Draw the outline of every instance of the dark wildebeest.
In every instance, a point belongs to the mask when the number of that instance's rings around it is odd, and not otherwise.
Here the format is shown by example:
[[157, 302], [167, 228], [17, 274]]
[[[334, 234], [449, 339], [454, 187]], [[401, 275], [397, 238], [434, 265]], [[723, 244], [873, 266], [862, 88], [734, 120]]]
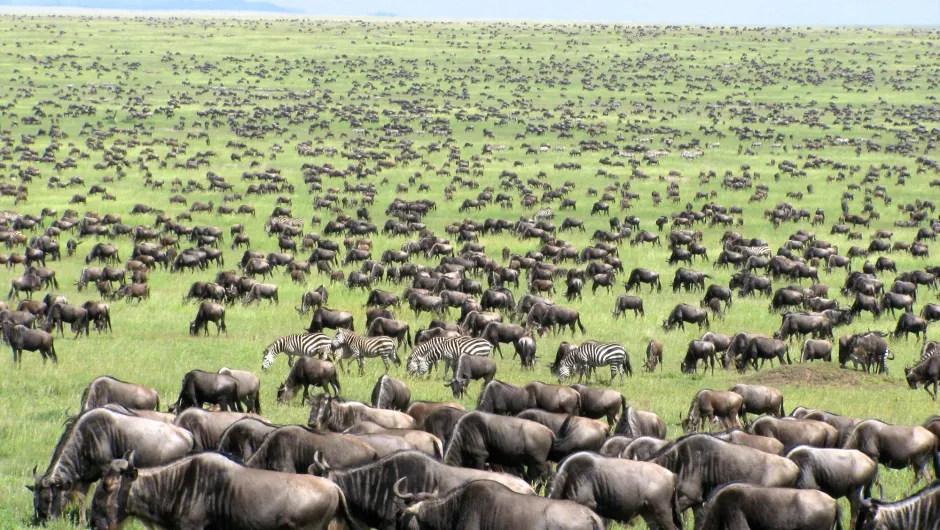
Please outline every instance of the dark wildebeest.
[[661, 370], [664, 369], [663, 358], [664, 344], [659, 341], [654, 339], [649, 341], [646, 350], [646, 367], [649, 372], [654, 372], [658, 363], [661, 367]]
[[785, 456], [800, 467], [800, 473], [795, 486], [800, 489], [818, 490], [836, 499], [846, 497], [851, 507], [851, 523], [849, 528], [854, 528], [859, 506], [858, 502], [864, 487], [870, 487], [877, 477], [877, 464], [861, 452], [853, 449], [825, 449], [809, 447], [796, 447]]
[[299, 387], [303, 386], [302, 402], [306, 403], [309, 393], [309, 386], [320, 386], [327, 395], [332, 387], [333, 395], [339, 395], [341, 387], [337, 377], [336, 369], [332, 362], [310, 357], [300, 357], [293, 366], [286, 380], [277, 390], [277, 402], [282, 403], [289, 403]]
[[664, 439], [666, 435], [666, 425], [663, 419], [654, 413], [646, 411], [639, 410], [634, 407], [624, 407], [622, 415], [613, 431], [615, 435], [637, 438], [646, 436], [660, 439]]
[[355, 332], [354, 323], [354, 319], [352, 314], [344, 311], [336, 311], [326, 308], [320, 307], [314, 311], [309, 325], [307, 331], [310, 333], [316, 333], [321, 332], [325, 329], [348, 329]]
[[171, 412], [179, 413], [190, 407], [201, 408], [205, 402], [218, 405], [222, 411], [232, 410], [242, 412], [241, 402], [238, 398], [238, 383], [236, 379], [230, 376], [196, 370], [192, 370], [185, 375], [182, 381], [182, 387], [178, 399], [171, 407]]
[[474, 380], [483, 379], [483, 386], [486, 386], [494, 377], [497, 370], [497, 366], [495, 362], [488, 357], [475, 355], [461, 355], [458, 359], [454, 377], [447, 381], [446, 386], [450, 387], [456, 400], [464, 395], [470, 382]]
[[254, 414], [235, 412], [227, 412], [219, 411], [213, 412], [198, 408], [189, 408], [177, 415], [173, 423], [177, 426], [185, 429], [192, 433], [194, 440], [193, 451], [214, 451], [218, 446], [224, 431], [234, 422], [246, 417], [261, 419], [261, 417]]
[[498, 465], [508, 469], [525, 469], [524, 477], [531, 483], [546, 478], [551, 469], [547, 459], [555, 441], [552, 431], [544, 426], [534, 422], [513, 417], [500, 416], [477, 411], [465, 413], [458, 421], [448, 442], [444, 462], [448, 465], [478, 469], [483, 469], [486, 463]]
[[546, 384], [536, 381], [527, 384], [523, 387], [528, 396], [528, 408], [538, 408], [550, 412], [555, 412], [573, 415], [579, 414], [580, 408], [580, 395], [576, 390], [566, 386], [561, 386]]
[[366, 304], [367, 307], [388, 307], [400, 305], [400, 300], [399, 296], [393, 293], [378, 289], [376, 289], [371, 291], [367, 299]]
[[463, 408], [459, 408], [452, 406], [443, 406], [435, 409], [428, 414], [424, 419], [422, 429], [438, 437], [446, 445], [449, 441], [458, 420], [467, 413]]
[[194, 336], [198, 335], [199, 329], [202, 328], [204, 335], [208, 336], [208, 322], [214, 322], [217, 327], [217, 336], [222, 332], [227, 332], [225, 322], [225, 309], [222, 305], [212, 302], [204, 301], [199, 306], [195, 320], [190, 323], [190, 334]]
[[553, 446], [549, 454], [549, 460], [559, 462], [570, 454], [581, 451], [589, 451], [596, 452], [601, 448], [607, 436], [609, 428], [601, 421], [570, 415], [550, 412], [533, 408], [522, 412], [516, 417], [523, 419], [536, 422], [548, 428], [553, 432], [555, 439]]
[[729, 391], [741, 395], [744, 400], [741, 412], [742, 420], [747, 424], [747, 413], [758, 415], [767, 414], [780, 417], [785, 416], [784, 405], [784, 398], [781, 392], [775, 388], [758, 385], [743, 384], [739, 383], [732, 386]]
[[[940, 384], [940, 356], [936, 355], [932, 355], [918, 363], [913, 367], [905, 367], [905, 377], [911, 389], [917, 389], [918, 383], [923, 383], [926, 392], [936, 401], [937, 397], [938, 384]], [[933, 383], [933, 391], [931, 394], [930, 387]]]
[[242, 302], [246, 305], [256, 301], [260, 302], [263, 299], [268, 299], [270, 304], [274, 305], [279, 304], [278, 290], [278, 286], [274, 284], [256, 283], [250, 289]]
[[407, 322], [379, 317], [373, 320], [369, 326], [366, 335], [367, 337], [384, 336], [396, 339], [397, 347], [403, 347], [407, 341], [407, 347], [412, 347], [413, 345], [409, 324]]
[[691, 404], [688, 415], [682, 422], [683, 429], [687, 432], [693, 432], [705, 428], [707, 422], [712, 425], [716, 425], [721, 429], [741, 428], [740, 413], [744, 403], [744, 398], [737, 393], [725, 391], [716, 391], [708, 389], [703, 389], [697, 393]]
[[278, 426], [252, 416], [246, 416], [229, 425], [222, 433], [220, 437], [217, 452], [238, 462], [247, 462], [254, 453], [263, 443], [264, 438], [271, 432], [278, 428]]
[[886, 292], [882, 297], [880, 302], [883, 309], [889, 312], [891, 316], [895, 316], [895, 309], [900, 309], [909, 313], [913, 313], [913, 305], [914, 301], [912, 297], [907, 295], [891, 292]]
[[262, 443], [245, 463], [247, 467], [288, 473], [305, 474], [309, 467], [320, 458], [330, 462], [333, 467], [340, 468], [354, 467], [374, 461], [377, 457], [376, 451], [364, 441], [352, 435], [316, 430], [298, 425], [287, 425], [271, 431], [264, 439]]
[[650, 460], [677, 475], [677, 493], [680, 512], [692, 507], [697, 522], [701, 520], [703, 504], [717, 488], [731, 482], [736, 482], [771, 487], [790, 487], [795, 484], [799, 471], [798, 466], [786, 458], [741, 445], [735, 445], [705, 434], [693, 434], [681, 438]]
[[87, 311], [84, 307], [70, 305], [61, 303], [55, 303], [48, 307], [45, 316], [45, 330], [51, 333], [54, 328], [58, 328], [60, 336], [64, 336], [63, 324], [68, 322], [75, 335], [76, 340], [84, 331], [87, 337], [90, 331], [90, 322]]
[[[428, 416], [438, 409], [443, 408], [452, 408], [460, 410], [465, 410], [459, 403], [453, 402], [417, 401], [413, 401], [405, 412], [415, 420], [416, 428], [424, 430], [424, 423]], [[437, 437], [443, 440], [445, 438]]]
[[715, 358], [715, 349], [714, 344], [708, 341], [694, 340], [689, 343], [684, 359], [680, 362], [680, 368], [683, 373], [697, 373], [698, 361], [704, 361], [704, 369], [707, 370], [710, 362], [712, 374], [714, 374]]
[[781, 340], [754, 334], [739, 332], [732, 339], [724, 359], [724, 367], [729, 368], [732, 361], [736, 364], [736, 368], [743, 373], [749, 362], [758, 371], [757, 360], [761, 359], [761, 367], [768, 359], [772, 363], [774, 358], [778, 359], [781, 365], [789, 363], [789, 354], [787, 344]]
[[235, 370], [225, 367], [218, 369], [218, 374], [232, 377], [238, 382], [238, 398], [245, 408], [246, 412], [259, 414], [261, 413], [260, 400], [260, 381], [258, 377], [251, 372], [240, 370]]
[[805, 341], [801, 351], [800, 361], [801, 363], [809, 361], [820, 360], [827, 362], [831, 362], [831, 358], [832, 344], [826, 340], [809, 339]]
[[922, 479], [928, 479], [929, 472], [927, 467], [934, 455], [938, 439], [931, 432], [920, 426], [891, 425], [872, 418], [858, 423], [846, 437], [843, 445], [843, 449], [857, 449], [873, 460], [889, 469], [903, 469], [911, 466], [915, 473], [914, 485]]
[[763, 416], [754, 421], [750, 428], [754, 435], [765, 436], [779, 440], [784, 446], [787, 451], [802, 445], [820, 448], [834, 448], [838, 441], [838, 431], [833, 427], [823, 422], [794, 418], [777, 418], [769, 416]]
[[518, 354], [523, 368], [534, 368], [537, 350], [537, 345], [535, 340], [531, 335], [527, 333], [514, 344], [515, 350], [514, 356]]
[[815, 338], [832, 338], [832, 323], [826, 314], [796, 313], [787, 313], [783, 316], [781, 327], [773, 335], [775, 339], [786, 340], [791, 340], [798, 335], [802, 337], [811, 335]]
[[700, 329], [704, 326], [709, 328], [710, 324], [707, 312], [703, 309], [688, 304], [680, 303], [671, 311], [667, 319], [663, 321], [663, 329], [667, 331], [673, 329], [677, 326], [684, 331], [684, 323], [693, 323], [698, 325]]
[[435, 458], [443, 458], [443, 442], [436, 437], [422, 430], [408, 429], [387, 429], [368, 421], [362, 421], [342, 432], [348, 434], [354, 435], [371, 446], [377, 453], [378, 459], [394, 452], [415, 449]]
[[27, 300], [31, 298], [33, 292], [39, 290], [42, 286], [42, 281], [37, 275], [29, 274], [25, 274], [22, 276], [14, 279], [10, 281], [11, 288], [8, 294], [8, 299], [15, 299], [19, 297], [19, 293], [25, 293]]
[[[138, 518], [155, 527], [206, 528], [344, 528], [355, 527], [349, 516], [344, 495], [338, 486], [328, 480], [308, 475], [287, 475], [259, 469], [248, 469], [219, 454], [203, 453], [168, 464], [138, 471], [133, 461], [116, 460], [102, 478], [102, 486], [97, 489], [92, 504], [92, 530], [118, 529], [127, 518]], [[198, 503], [188, 501], [198, 497], [206, 501]]]
[[28, 487], [34, 494], [34, 515], [39, 523], [61, 516], [71, 500], [79, 500], [80, 524], [84, 524], [84, 498], [91, 484], [100, 479], [110, 465], [111, 461], [130, 451], [134, 451], [136, 460], [145, 466], [154, 466], [183, 457], [193, 449], [193, 437], [190, 432], [170, 424], [121, 413], [105, 408], [96, 408], [69, 419], [54, 451], [53, 456], [45, 473], [39, 474], [33, 469], [35, 483]]
[[605, 526], [601, 519], [587, 507], [568, 501], [547, 499], [543, 497], [516, 493], [499, 483], [487, 480], [476, 480], [459, 487], [444, 495], [432, 493], [418, 495], [411, 499], [409, 493], [403, 492], [396, 486], [394, 490], [397, 495], [416, 502], [398, 514], [398, 529], [449, 530], [482, 530], [496, 528], [513, 528], [571, 530], [603, 530]]
[[490, 322], [485, 327], [479, 336], [492, 344], [500, 354], [501, 358], [503, 357], [500, 346], [501, 343], [509, 343], [514, 344], [526, 334], [526, 330], [521, 326], [513, 324], [497, 322]]
[[22, 364], [22, 351], [39, 351], [44, 365], [48, 357], [55, 364], [57, 364], [57, 356], [54, 345], [54, 337], [46, 331], [30, 329], [22, 325], [14, 324], [12, 320], [6, 320], [2, 322], [3, 332], [3, 337], [10, 346], [13, 354], [14, 363], [18, 366]]
[[804, 529], [825, 530], [841, 527], [841, 511], [836, 501], [824, 492], [776, 487], [765, 487], [746, 484], [730, 484], [717, 489], [706, 501], [704, 514], [700, 526], [698, 515], [696, 517], [696, 528], [703, 530], [744, 530], [748, 529], [777, 530]]
[[318, 308], [327, 303], [329, 295], [326, 289], [322, 284], [314, 290], [305, 292], [302, 296], [300, 308], [295, 308], [301, 316], [306, 314], [311, 309]]
[[407, 410], [411, 399], [411, 393], [406, 384], [387, 375], [383, 374], [377, 381], [373, 388], [371, 396], [371, 404], [373, 408], [382, 409], [397, 410], [403, 412]]
[[711, 284], [707, 289], [701, 304], [703, 308], [712, 300], [719, 300], [725, 303], [726, 309], [730, 309], [732, 305], [732, 292], [730, 288], [725, 287], [715, 284]]
[[847, 362], [852, 361], [854, 365], [862, 364], [869, 372], [873, 367], [876, 373], [881, 372], [887, 374], [887, 368], [885, 360], [893, 357], [885, 339], [885, 335], [879, 332], [868, 332], [866, 333], [840, 337], [838, 355], [840, 367], [844, 367]]
[[575, 454], [563, 461], [559, 467], [548, 496], [552, 499], [564, 499], [574, 501], [593, 510], [602, 517], [626, 524], [637, 516], [643, 517], [648, 526], [666, 530], [676, 530], [682, 528], [675, 492], [676, 488], [676, 477], [670, 472], [654, 464], [600, 456], [586, 452]]
[[586, 417], [594, 419], [606, 418], [609, 426], [613, 426], [617, 420], [618, 414], [623, 410], [627, 410], [626, 400], [624, 396], [615, 390], [594, 388], [579, 384], [569, 386], [580, 394], [580, 415]]
[[[870, 498], [870, 488], [866, 488], [866, 498], [861, 498], [859, 502], [861, 506], [855, 529], [860, 530], [907, 530], [911, 528], [910, 521], [916, 521], [933, 522], [940, 521], [940, 484], [935, 483], [909, 497], [893, 503], [889, 503]], [[931, 528], [929, 525], [922, 528]]]
[[916, 338], [920, 339], [922, 333], [926, 339], [928, 324], [926, 320], [911, 313], [903, 313], [899, 319], [894, 334], [894, 339], [900, 339], [902, 332], [906, 341], [911, 333], [915, 334]]
[[514, 415], [528, 408], [529, 404], [528, 393], [526, 389], [494, 379], [484, 386], [477, 400], [476, 410], [495, 414]]
[[360, 421], [369, 421], [388, 429], [415, 429], [415, 420], [410, 416], [399, 411], [373, 408], [361, 402], [349, 401], [339, 397], [324, 395], [315, 395], [311, 400], [311, 410], [308, 422], [309, 427], [324, 428], [336, 432], [341, 432], [351, 427]]
[[637, 296], [621, 295], [616, 299], [614, 309], [612, 314], [617, 320], [627, 310], [631, 310], [634, 312], [634, 316], [645, 316], [642, 298]]
[[647, 283], [650, 287], [650, 293], [655, 286], [660, 293], [662, 289], [659, 273], [651, 270], [639, 268], [634, 268], [629, 275], [628, 281], [624, 283], [625, 290], [628, 291], [635, 287], [639, 288], [640, 283]]
[[81, 412], [112, 403], [121, 405], [129, 409], [154, 410], [159, 410], [159, 396], [156, 390], [140, 385], [124, 382], [108, 376], [101, 376], [94, 379], [84, 391], [81, 398]]
[[356, 468], [336, 470], [321, 467], [321, 463], [314, 463], [309, 471], [329, 479], [340, 487], [346, 496], [351, 515], [357, 520], [372, 528], [383, 530], [394, 530], [397, 515], [407, 506], [391, 492], [396, 483], [410, 483], [416, 491], [435, 491], [446, 493], [471, 481], [486, 480], [497, 482], [520, 494], [534, 495], [532, 488], [523, 480], [506, 474], [446, 466], [423, 453], [416, 451], [401, 451]]

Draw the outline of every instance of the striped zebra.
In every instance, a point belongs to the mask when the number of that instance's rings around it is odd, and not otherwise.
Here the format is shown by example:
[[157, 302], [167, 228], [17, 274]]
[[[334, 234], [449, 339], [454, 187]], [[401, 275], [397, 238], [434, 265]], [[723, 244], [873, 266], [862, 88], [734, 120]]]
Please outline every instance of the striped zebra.
[[406, 373], [422, 376], [428, 373], [431, 368], [436, 368], [438, 361], [444, 361], [444, 375], [446, 379], [448, 367], [454, 372], [457, 362], [461, 355], [489, 356], [493, 349], [493, 345], [484, 339], [462, 336], [458, 337], [434, 338], [415, 347], [408, 359]]
[[294, 356], [312, 357], [316, 356], [323, 357], [330, 352], [330, 338], [322, 333], [304, 333], [284, 336], [278, 339], [264, 349], [261, 370], [266, 371], [274, 362], [277, 353], [287, 353], [289, 366], [293, 366]]
[[548, 207], [547, 208], [543, 208], [539, 210], [535, 213], [533, 217], [535, 221], [537, 221], [545, 219], [549, 220], [554, 219], [555, 215], [552, 208]]
[[343, 349], [343, 355], [336, 363], [342, 369], [342, 361], [347, 360], [344, 373], [348, 373], [349, 364], [354, 360], [358, 361], [360, 375], [364, 375], [364, 358], [381, 357], [387, 373], [389, 366], [389, 360], [397, 366], [401, 364], [397, 352], [397, 344], [395, 340], [385, 336], [367, 337], [361, 336], [349, 330], [339, 329], [331, 344], [333, 351]]
[[560, 381], [569, 378], [576, 370], [579, 374], [579, 382], [586, 377], [590, 380], [590, 372], [601, 366], [609, 365], [611, 374], [610, 384], [619, 373], [622, 384], [624, 372], [632, 376], [633, 373], [628, 354], [622, 345], [614, 343], [602, 343], [590, 341], [571, 348], [557, 360], [552, 369]]
[[940, 354], [940, 344], [936, 341], [926, 341], [926, 333], [925, 335], [923, 345], [920, 358], [918, 362], [922, 362], [932, 356]]
[[276, 232], [280, 232], [283, 228], [288, 226], [301, 229], [302, 231], [304, 224], [304, 220], [301, 218], [294, 218], [286, 216], [276, 216], [268, 219], [265, 224], [264, 227], [266, 231], [269, 235]]
[[771, 249], [767, 246], [743, 246], [737, 245], [732, 247], [732, 250], [741, 254], [746, 257], [750, 257], [754, 256], [759, 257], [766, 257], [771, 258], [772, 254]]

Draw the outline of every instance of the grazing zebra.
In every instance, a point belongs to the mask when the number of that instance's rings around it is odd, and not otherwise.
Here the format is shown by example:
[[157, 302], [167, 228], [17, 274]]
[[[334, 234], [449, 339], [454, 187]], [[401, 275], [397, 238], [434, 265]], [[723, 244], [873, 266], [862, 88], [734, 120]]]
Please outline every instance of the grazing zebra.
[[731, 250], [739, 253], [747, 257], [755, 256], [760, 257], [772, 257], [772, 252], [768, 246], [734, 246]]
[[574, 370], [579, 371], [579, 382], [586, 374], [590, 379], [590, 372], [600, 366], [609, 365], [611, 374], [610, 385], [619, 372], [622, 384], [624, 372], [632, 376], [633, 373], [628, 354], [622, 345], [614, 343], [600, 343], [591, 341], [582, 344], [569, 350], [552, 368], [560, 381], [566, 379], [571, 376]]
[[551, 207], [547, 208], [543, 208], [539, 210], [535, 213], [533, 217], [536, 221], [544, 219], [548, 219], [549, 220], [554, 219], [554, 213]]
[[288, 335], [278, 339], [264, 349], [261, 367], [263, 371], [267, 370], [273, 363], [278, 353], [287, 353], [289, 366], [293, 365], [294, 356], [312, 357], [317, 356], [323, 356], [330, 352], [330, 338], [322, 333], [304, 333]]
[[407, 362], [407, 373], [421, 376], [427, 374], [432, 367], [436, 368], [438, 361], [444, 360], [444, 375], [446, 379], [448, 367], [454, 372], [458, 360], [461, 355], [489, 356], [494, 346], [484, 338], [460, 337], [433, 338], [415, 347]]
[[274, 232], [280, 232], [285, 227], [289, 226], [301, 229], [302, 231], [304, 224], [304, 220], [301, 218], [294, 218], [286, 216], [276, 216], [268, 219], [265, 224], [264, 227], [266, 231], [269, 235]]
[[343, 370], [342, 359], [347, 361], [344, 373], [348, 373], [349, 363], [354, 360], [358, 361], [360, 375], [364, 375], [364, 357], [381, 357], [387, 373], [390, 359], [396, 366], [400, 365], [400, 360], [397, 355], [397, 344], [395, 340], [386, 336], [364, 337], [345, 329], [339, 329], [331, 344], [333, 350], [342, 349], [344, 353], [337, 363]]

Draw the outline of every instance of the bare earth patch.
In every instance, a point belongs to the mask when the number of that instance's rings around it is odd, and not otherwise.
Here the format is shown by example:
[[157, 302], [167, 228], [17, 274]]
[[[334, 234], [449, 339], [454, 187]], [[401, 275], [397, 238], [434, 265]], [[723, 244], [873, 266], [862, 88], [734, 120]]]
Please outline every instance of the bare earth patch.
[[773, 369], [750, 375], [744, 378], [746, 382], [770, 386], [827, 386], [838, 387], [881, 386], [901, 386], [899, 382], [882, 377], [867, 375], [863, 372], [850, 369], [842, 369], [833, 364], [814, 363], [810, 364], [779, 366]]

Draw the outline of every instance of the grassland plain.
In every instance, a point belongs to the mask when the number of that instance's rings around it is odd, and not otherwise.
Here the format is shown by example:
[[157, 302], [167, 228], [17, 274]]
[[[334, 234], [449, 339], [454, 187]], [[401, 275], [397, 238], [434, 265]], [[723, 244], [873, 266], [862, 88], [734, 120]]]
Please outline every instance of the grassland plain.
[[[715, 203], [743, 207], [743, 234], [768, 240], [774, 250], [804, 224], [785, 223], [777, 230], [762, 217], [765, 209], [812, 183], [816, 189], [794, 205], [826, 211], [828, 222], [814, 230], [844, 251], [854, 242], [827, 232], [839, 214], [839, 196], [871, 166], [908, 166], [912, 175], [903, 186], [884, 178], [895, 205], [874, 204], [882, 216], [870, 228], [894, 229], [898, 241], [912, 241], [916, 229], [891, 226], [905, 216], [893, 206], [939, 196], [927, 185], [933, 174], [913, 174], [925, 143], [906, 151], [885, 149], [937, 126], [937, 31], [924, 29], [858, 28], [707, 28], [569, 24], [390, 22], [133, 17], [0, 17], [0, 123], [6, 143], [3, 176], [14, 185], [20, 168], [38, 167], [26, 204], [0, 197], [0, 208], [38, 214], [43, 207], [66, 211], [71, 196], [119, 170], [92, 168], [102, 157], [92, 138], [107, 147], [136, 138], [139, 144], [127, 146], [125, 177], [106, 184], [114, 203], [90, 196], [85, 210], [122, 215], [126, 224], [153, 224], [153, 216], [129, 216], [133, 204], [148, 204], [173, 216], [187, 208], [167, 202], [172, 179], [204, 181], [207, 168], [187, 170], [136, 159], [150, 149], [162, 161], [171, 148], [165, 144], [144, 145], [155, 138], [189, 143], [179, 162], [201, 149], [217, 151], [209, 168], [245, 192], [244, 174], [253, 160], [278, 169], [296, 187], [291, 214], [307, 219], [330, 212], [314, 210], [303, 180], [303, 163], [375, 166], [356, 152], [412, 148], [437, 169], [402, 163], [361, 180], [378, 186], [371, 218], [381, 226], [386, 206], [396, 197], [434, 199], [439, 207], [423, 220], [438, 235], [454, 220], [527, 216], [514, 189], [515, 208], [458, 213], [458, 206], [488, 185], [498, 189], [502, 170], [515, 171], [524, 182], [544, 171], [552, 187], [573, 180], [577, 211], [558, 214], [583, 218], [588, 231], [563, 235], [582, 249], [595, 229], [608, 229], [608, 218], [590, 215], [587, 189], [627, 180], [640, 197], [629, 212], [651, 230], [656, 217], [684, 207], [698, 191], [716, 191]], [[223, 366], [259, 372], [261, 349], [276, 338], [307, 327], [293, 308], [303, 292], [329, 280], [315, 275], [302, 287], [277, 273], [281, 304], [229, 308], [227, 336], [191, 337], [187, 329], [196, 307], [180, 302], [192, 281], [213, 279], [216, 271], [170, 274], [161, 270], [150, 274], [151, 299], [139, 304], [112, 303], [114, 334], [58, 338], [59, 366], [43, 366], [36, 354], [26, 354], [21, 370], [9, 363], [0, 373], [0, 528], [29, 526], [31, 468], [45, 468], [69, 410], [76, 411], [82, 390], [94, 376], [106, 374], [157, 388], [165, 404], [175, 399], [182, 374], [192, 369], [216, 370]], [[696, 391], [703, 388], [723, 389], [741, 380], [770, 384], [783, 390], [788, 410], [800, 404], [848, 415], [916, 425], [940, 410], [922, 391], [908, 391], [901, 370], [919, 354], [919, 342], [896, 340], [890, 376], [869, 376], [819, 363], [750, 373], [680, 374], [679, 363], [688, 342], [701, 334], [695, 328], [665, 333], [660, 324], [677, 302], [699, 303], [698, 294], [642, 292], [647, 316], [616, 321], [610, 315], [617, 292], [601, 291], [567, 304], [580, 311], [589, 338], [622, 342], [631, 354], [636, 374], [617, 387], [631, 404], [666, 418], [671, 438]], [[612, 149], [571, 154], [587, 139], [634, 145], [644, 137], [655, 149], [700, 138], [704, 156], [686, 161], [675, 147], [655, 165], [637, 168], [652, 178], [630, 178], [632, 169], [600, 162]], [[711, 325], [717, 332], [773, 332], [781, 317], [767, 312], [767, 298], [735, 298], [733, 310]], [[256, 218], [194, 213], [191, 225], [244, 224], [254, 250], [275, 251], [278, 243], [264, 234], [263, 222], [277, 195], [244, 197], [259, 210]], [[263, 414], [276, 423], [305, 423], [305, 407], [276, 405], [275, 388], [287, 375], [285, 359], [261, 376]], [[498, 377], [509, 382], [552, 381], [547, 365], [562, 340], [582, 341], [581, 335], [540, 338], [538, 369], [523, 372], [514, 361], [500, 359]], [[454, 172], [449, 158], [479, 156], [486, 142], [508, 149], [481, 157], [480, 189], [457, 188], [450, 203], [442, 195]], [[668, 285], [675, 268], [667, 265], [668, 248], [621, 245], [619, 255], [626, 270], [639, 266], [658, 270]], [[74, 148], [91, 156], [58, 173], [51, 163], [20, 161], [22, 145], [42, 152], [54, 125], [60, 132], [59, 162]], [[863, 168], [841, 182], [826, 180], [839, 172], [829, 165], [807, 169], [804, 178], [772, 178], [784, 158], [803, 165], [813, 155]], [[85, 241], [76, 256], [50, 263], [72, 304], [94, 297], [73, 287], [92, 242]], [[728, 171], [741, 176], [744, 163], [771, 189], [768, 201], [748, 203], [751, 191], [722, 189], [719, 178]], [[341, 378], [345, 397], [367, 401], [382, 364], [369, 361], [364, 375]], [[363, 324], [365, 293], [330, 285], [330, 307], [348, 310]], [[396, 371], [409, 385], [415, 399], [451, 399], [439, 376], [416, 380]], [[650, 374], [640, 371], [645, 344], [653, 337], [666, 343], [665, 370]], [[481, 238], [492, 257], [505, 246], [520, 254], [541, 246], [508, 234]], [[910, 486], [911, 472], [883, 472], [886, 495], [896, 499]], [[651, 192], [665, 193], [670, 170], [681, 191], [681, 203], [653, 205]], [[867, 314], [840, 332], [894, 328], [890, 317], [875, 322]], [[53, 190], [45, 185], [51, 176], [84, 178], [86, 187]], [[835, 137], [860, 138], [882, 145], [880, 150], [861, 149], [828, 141]], [[722, 230], [702, 228], [712, 261], [719, 253]], [[396, 192], [417, 171], [431, 192]], [[373, 257], [408, 240], [374, 236]], [[296, 145], [307, 140], [336, 154], [299, 156]], [[265, 158], [230, 159], [245, 147], [226, 147], [231, 140], [259, 150]], [[732, 272], [696, 262], [717, 283], [726, 285]], [[924, 261], [895, 253], [899, 271], [923, 267]], [[222, 194], [192, 191], [187, 200], [222, 203]], [[398, 312], [416, 331], [429, 321], [403, 309]], [[240, 138], [235, 130], [269, 126], [262, 138]], [[837, 298], [843, 272], [821, 275]], [[785, 135], [752, 147], [753, 131]], [[157, 191], [143, 185], [146, 171], [168, 184]], [[225, 246], [226, 269], [236, 266], [241, 253]], [[19, 268], [0, 270], [0, 285], [21, 274]], [[523, 143], [548, 145], [550, 150], [527, 155]], [[118, 238], [122, 259], [129, 257], [133, 243]], [[555, 169], [554, 163], [579, 162], [576, 171]], [[343, 187], [342, 179], [324, 178], [324, 187]], [[793, 149], [811, 139], [821, 139], [816, 148]], [[199, 130], [208, 132], [211, 140], [186, 138]], [[711, 171], [719, 176], [701, 183], [698, 174]], [[478, 384], [462, 404], [473, 407]], [[857, 192], [852, 211], [861, 209], [862, 192]], [[723, 138], [704, 134], [712, 126]], [[60, 520], [49, 528], [71, 527]], [[922, 290], [922, 301], [936, 296]]]

